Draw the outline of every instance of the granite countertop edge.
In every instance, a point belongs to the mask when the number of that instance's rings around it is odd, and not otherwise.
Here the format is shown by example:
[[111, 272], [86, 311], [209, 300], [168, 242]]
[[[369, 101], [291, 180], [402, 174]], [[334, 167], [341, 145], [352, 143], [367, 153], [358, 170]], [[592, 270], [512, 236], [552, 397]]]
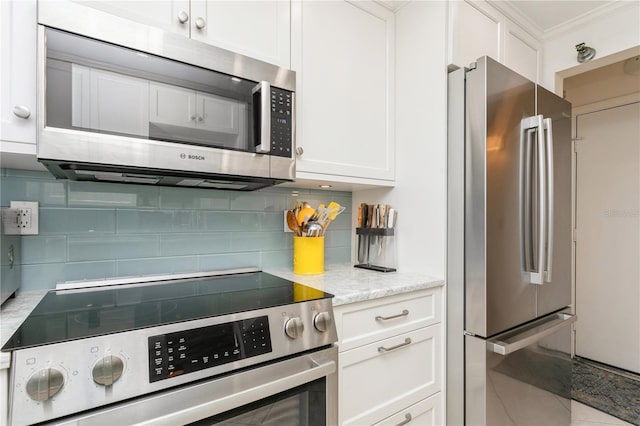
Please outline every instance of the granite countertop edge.
[[[268, 268], [263, 271], [334, 295], [333, 305], [337, 306], [366, 301], [405, 293], [443, 286], [445, 281], [422, 273], [396, 272], [385, 273], [357, 268], [350, 264], [326, 265], [324, 274], [310, 275], [302, 275], [294, 274], [290, 268]], [[39, 290], [35, 291], [18, 291], [15, 298], [7, 300], [0, 311], [0, 346], [3, 346], [44, 296], [48, 290]], [[8, 368], [10, 364], [10, 352], [0, 352], [0, 370]]]

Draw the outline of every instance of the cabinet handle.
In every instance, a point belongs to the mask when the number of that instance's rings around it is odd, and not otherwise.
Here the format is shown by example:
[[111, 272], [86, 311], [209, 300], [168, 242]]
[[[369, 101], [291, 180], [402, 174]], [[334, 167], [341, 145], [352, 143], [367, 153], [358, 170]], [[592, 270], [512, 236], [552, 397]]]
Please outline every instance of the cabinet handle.
[[198, 116], [197, 119], [200, 123], [201, 122], [203, 121], [203, 117], [202, 116]]
[[405, 420], [402, 421], [395, 426], [402, 426], [407, 424], [412, 421], [412, 417], [410, 413], [406, 413], [408, 414], [405, 414]]
[[198, 17], [195, 22], [196, 27], [201, 30], [206, 27], [206, 20], [203, 18], [202, 17]]
[[182, 24], [186, 23], [188, 21], [189, 17], [188, 13], [185, 11], [183, 10], [178, 13], [178, 21]]
[[13, 114], [19, 118], [27, 119], [29, 118], [31, 113], [29, 108], [25, 106], [20, 105], [16, 105], [13, 109]]
[[197, 116], [194, 115], [189, 118], [193, 121], [196, 121], [197, 120]]
[[387, 352], [391, 351], [410, 345], [413, 341], [409, 338], [405, 338], [404, 342], [394, 346], [388, 347], [378, 347], [378, 351], [381, 352]]
[[409, 315], [409, 311], [405, 309], [399, 314], [386, 317], [382, 316], [377, 316], [375, 317], [376, 321], [384, 321], [393, 319]]
[[297, 147], [295, 151], [296, 155], [300, 156], [303, 155], [304, 151], [302, 147]]

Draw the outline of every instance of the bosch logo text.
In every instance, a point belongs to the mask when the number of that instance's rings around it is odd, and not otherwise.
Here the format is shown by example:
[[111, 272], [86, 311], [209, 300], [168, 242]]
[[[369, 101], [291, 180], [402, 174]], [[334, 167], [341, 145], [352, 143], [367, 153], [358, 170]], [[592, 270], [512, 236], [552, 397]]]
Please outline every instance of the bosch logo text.
[[181, 153], [180, 156], [181, 159], [200, 160], [205, 160], [205, 156], [200, 155], [196, 155], [188, 154]]

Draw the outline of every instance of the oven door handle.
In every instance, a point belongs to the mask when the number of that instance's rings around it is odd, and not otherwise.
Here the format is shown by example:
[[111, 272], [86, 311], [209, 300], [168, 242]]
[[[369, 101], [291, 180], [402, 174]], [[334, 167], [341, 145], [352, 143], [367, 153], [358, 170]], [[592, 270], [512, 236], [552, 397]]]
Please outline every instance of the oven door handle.
[[331, 347], [324, 350], [308, 354], [204, 382], [169, 390], [106, 408], [65, 419], [58, 425], [97, 424], [173, 425], [189, 423], [208, 418], [251, 403], [324, 377], [328, 377], [337, 373], [337, 347]]

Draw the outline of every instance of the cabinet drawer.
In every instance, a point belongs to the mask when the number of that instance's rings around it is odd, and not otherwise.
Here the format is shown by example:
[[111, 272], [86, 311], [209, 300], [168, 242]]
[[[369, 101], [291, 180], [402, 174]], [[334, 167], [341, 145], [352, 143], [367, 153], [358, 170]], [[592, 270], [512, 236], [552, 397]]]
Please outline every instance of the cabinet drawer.
[[441, 321], [441, 289], [437, 288], [426, 291], [416, 292], [355, 304], [340, 306], [336, 308], [336, 322], [340, 345], [339, 351], [349, 350], [356, 347], [437, 323]]
[[402, 410], [394, 415], [391, 416], [374, 425], [375, 426], [395, 426], [400, 425], [433, 426], [442, 425], [441, 393], [438, 393], [430, 397]]
[[434, 325], [377, 342], [340, 354], [340, 372], [339, 377], [341, 422], [346, 425], [372, 424], [426, 398], [441, 390], [441, 325]]

